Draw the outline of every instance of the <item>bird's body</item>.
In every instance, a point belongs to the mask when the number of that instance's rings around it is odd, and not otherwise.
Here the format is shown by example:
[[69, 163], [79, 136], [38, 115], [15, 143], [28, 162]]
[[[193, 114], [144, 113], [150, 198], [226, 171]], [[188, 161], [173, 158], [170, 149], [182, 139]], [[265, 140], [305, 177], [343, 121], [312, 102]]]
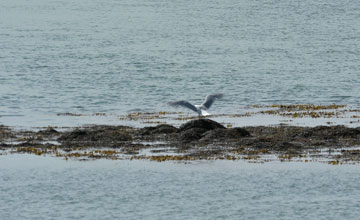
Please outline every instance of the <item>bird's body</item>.
[[219, 94], [207, 95], [204, 101], [201, 105], [192, 105], [192, 104], [188, 102], [183, 100], [174, 102], [169, 102], [170, 105], [176, 107], [181, 106], [192, 110], [199, 114], [199, 115], [206, 116], [210, 115], [209, 113], [204, 110], [208, 110], [216, 99], [219, 99], [223, 97], [223, 94], [217, 93]]

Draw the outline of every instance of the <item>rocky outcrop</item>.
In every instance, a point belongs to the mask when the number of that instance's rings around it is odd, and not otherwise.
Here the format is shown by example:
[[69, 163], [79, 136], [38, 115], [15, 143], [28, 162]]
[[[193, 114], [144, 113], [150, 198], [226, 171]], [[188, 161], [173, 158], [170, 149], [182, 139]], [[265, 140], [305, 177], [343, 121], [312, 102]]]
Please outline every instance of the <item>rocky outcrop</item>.
[[206, 131], [216, 129], [218, 128], [225, 129], [225, 127], [219, 123], [209, 119], [196, 119], [198, 120], [193, 120], [186, 123], [180, 126], [179, 131], [181, 132], [194, 128], [198, 128], [202, 129]]
[[15, 136], [9, 128], [5, 126], [1, 125], [0, 126], [0, 142], [2, 142], [11, 138], [15, 138]]
[[299, 137], [307, 138], [316, 137], [320, 137], [323, 139], [346, 138], [356, 138], [356, 137], [360, 138], [360, 128], [348, 128], [344, 126], [331, 126], [333, 127], [325, 126], [318, 126], [313, 128], [307, 129], [298, 134]]
[[66, 132], [59, 137], [58, 140], [60, 142], [64, 145], [71, 145], [94, 146], [98, 147], [105, 146], [112, 147], [120, 143], [132, 140], [132, 136], [128, 130], [132, 128], [121, 126], [95, 126], [93, 127], [85, 128], [79, 129], [79, 128], [69, 132]]
[[179, 140], [184, 143], [186, 143], [199, 140], [203, 137], [203, 134], [209, 131], [214, 130], [225, 130], [226, 128], [222, 125], [217, 122], [214, 121], [209, 119], [196, 119], [198, 120], [193, 120], [186, 123], [180, 126], [179, 131]]
[[167, 124], [161, 124], [155, 127], [146, 127], [139, 129], [138, 135], [146, 135], [163, 134], [170, 134], [175, 133], [179, 130], [175, 127]]
[[229, 140], [238, 139], [244, 137], [249, 137], [251, 136], [249, 132], [246, 129], [237, 127], [239, 128], [220, 129], [216, 129], [208, 131], [203, 134], [202, 141], [223, 140]]
[[[121, 148], [121, 151], [130, 154], [136, 154], [141, 149], [146, 148], [167, 147], [176, 148], [176, 152], [194, 154], [198, 153], [203, 156], [220, 155], [224, 152], [251, 151], [261, 151], [266, 152], [270, 151], [286, 153], [300, 153], [306, 149], [334, 148], [360, 146], [360, 128], [350, 128], [343, 126], [328, 126], [308, 127], [286, 126], [263, 126], [226, 128], [217, 122], [207, 119], [202, 118], [186, 122], [178, 128], [171, 125], [163, 124], [152, 127], [137, 128], [122, 126], [107, 126], [97, 125], [89, 127], [81, 127], [68, 131], [56, 130], [50, 127], [39, 131], [12, 130], [8, 127], [0, 126], [0, 149], [15, 147], [22, 152], [27, 147], [31, 151], [35, 149], [48, 147], [61, 148], [65, 151], [80, 148], [93, 147], [100, 148], [104, 147], [109, 148]], [[356, 150], [354, 152], [358, 156], [360, 151]]]

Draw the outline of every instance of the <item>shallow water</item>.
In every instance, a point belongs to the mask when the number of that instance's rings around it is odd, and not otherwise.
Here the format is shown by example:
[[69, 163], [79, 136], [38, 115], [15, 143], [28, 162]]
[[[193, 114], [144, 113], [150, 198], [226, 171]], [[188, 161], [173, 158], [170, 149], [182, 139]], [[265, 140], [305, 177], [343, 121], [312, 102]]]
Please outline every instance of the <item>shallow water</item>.
[[303, 103], [326, 104], [333, 103], [360, 106], [360, 74], [359, 50], [360, 34], [359, 15], [360, 1], [311, 0], [279, 1], [264, 0], [256, 1], [236, 1], [232, 0], [218, 1], [170, 1], [149, 0], [99, 1], [79, 0], [75, 2], [39, 0], [34, 1], [20, 0], [1, 0], [0, 8], [0, 123], [17, 126], [77, 125], [89, 122], [87, 118], [65, 120], [56, 113], [91, 113], [103, 112], [116, 115], [111, 119], [97, 118], [89, 123], [102, 123], [111, 120], [121, 124], [115, 116], [134, 111], [163, 111], [174, 110], [165, 104], [169, 101], [185, 99], [197, 104], [201, 102], [205, 95], [214, 92], [222, 92], [226, 97], [214, 105], [209, 113], [235, 113], [239, 107], [252, 104], [284, 104]]
[[41, 218], [62, 219], [170, 219], [225, 219], [356, 219], [360, 213], [360, 188], [358, 184], [360, 177], [357, 165], [348, 165], [334, 166], [320, 163], [274, 162], [262, 164], [252, 164], [240, 161], [194, 161], [189, 164], [170, 162], [163, 163], [144, 161], [122, 161], [100, 160], [82, 162], [49, 157], [16, 154], [14, 155], [0, 156], [0, 215], [5, 219], [37, 219]]

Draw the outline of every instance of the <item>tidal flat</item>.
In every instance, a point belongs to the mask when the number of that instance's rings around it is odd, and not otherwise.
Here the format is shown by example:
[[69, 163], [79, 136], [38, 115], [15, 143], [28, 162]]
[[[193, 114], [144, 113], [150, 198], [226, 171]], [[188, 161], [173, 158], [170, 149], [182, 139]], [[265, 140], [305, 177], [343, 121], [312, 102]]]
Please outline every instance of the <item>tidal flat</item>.
[[[176, 126], [160, 122], [153, 126], [145, 126], [141, 127], [118, 125], [92, 125], [69, 128], [46, 127], [35, 130], [14, 129], [6, 126], [0, 126], [0, 155], [19, 153], [26, 153], [41, 156], [50, 156], [80, 160], [106, 159], [117, 160], [148, 160], [161, 162], [166, 161], [181, 161], [188, 162], [196, 160], [244, 160], [249, 162], [260, 163], [275, 161], [323, 162], [335, 165], [347, 163], [358, 163], [360, 159], [360, 127], [326, 123], [326, 125], [299, 126], [281, 123], [274, 125], [244, 126], [238, 127], [228, 123], [217, 123], [218, 118], [213, 116], [209, 118], [191, 117], [185, 118]], [[352, 112], [351, 119], [357, 119], [358, 111], [346, 109], [344, 105], [331, 105], [327, 106], [315, 105], [274, 105], [265, 107], [254, 106], [253, 109], [262, 108], [257, 114], [250, 113], [243, 115], [227, 115], [226, 118], [233, 119], [246, 117], [250, 121], [259, 114], [287, 118], [289, 122], [293, 119], [310, 119], [314, 120], [323, 119], [341, 118], [342, 114]], [[146, 125], [160, 118], [165, 118], [175, 113], [159, 112], [155, 118], [153, 114], [135, 113], [127, 115], [129, 121], [136, 121], [143, 120]], [[82, 117], [77, 114], [70, 117]], [[263, 108], [272, 108], [271, 110], [263, 110]], [[125, 119], [120, 117], [120, 121]]]

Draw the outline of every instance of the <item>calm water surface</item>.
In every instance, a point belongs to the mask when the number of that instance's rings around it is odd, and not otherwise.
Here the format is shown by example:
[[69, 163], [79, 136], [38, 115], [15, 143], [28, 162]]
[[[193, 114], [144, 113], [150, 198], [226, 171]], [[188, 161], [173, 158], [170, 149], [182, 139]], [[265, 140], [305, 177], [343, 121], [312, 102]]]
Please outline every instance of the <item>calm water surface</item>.
[[343, 219], [357, 219], [360, 213], [360, 176], [357, 165], [334, 166], [320, 163], [286, 163], [274, 162], [262, 164], [250, 164], [246, 162], [218, 161], [194, 162], [187, 164], [170, 162], [164, 163], [141, 161], [117, 161], [103, 160], [82, 162], [78, 161], [66, 161], [62, 159], [29, 155], [9, 155], [0, 157], [0, 215], [5, 219], [37, 219], [41, 218], [54, 219], [202, 219]]
[[125, 114], [132, 111], [159, 111], [172, 110], [166, 103], [173, 100], [185, 99], [195, 103], [201, 102], [205, 95], [214, 92], [223, 92], [227, 97], [212, 108], [212, 113], [234, 113], [238, 107], [251, 104], [308, 103], [322, 104], [339, 103], [360, 106], [360, 61], [360, 2], [349, 0], [342, 1], [330, 0], [313, 1], [309, 0], [280, 1], [262, 0], [189, 1], [185, 0], [173, 1], [151, 0], [147, 1], [129, 0], [81, 0], [75, 1], [55, 0], [1, 0], [0, 8], [0, 123], [22, 126], [40, 123], [46, 126], [58, 118], [57, 113], [90, 113], [103, 112], [111, 114]]
[[[99, 112], [118, 115], [136, 111], [174, 111], [165, 103], [183, 98], [194, 103], [200, 103], [205, 95], [214, 92], [222, 92], [227, 96], [213, 106], [210, 113], [235, 113], [241, 106], [255, 104], [333, 103], [360, 106], [360, 2], [353, 0], [295, 0], [291, 1], [253, 0], [196, 1], [130, 0], [80, 0], [74, 1], [56, 0], [0, 0], [0, 124], [19, 126], [58, 125], [69, 123], [57, 113], [72, 113], [91, 114]], [[360, 214], [360, 176], [357, 165], [334, 166], [318, 163], [284, 163], [250, 164], [239, 162], [196, 162], [192, 164], [154, 163], [139, 161], [109, 161], [105, 160], [82, 162], [24, 155], [0, 155], [0, 219], [204, 219], [357, 219]], [[79, 124], [88, 123], [88, 118], [74, 118], [69, 122]], [[96, 124], [110, 119], [99, 117]]]

